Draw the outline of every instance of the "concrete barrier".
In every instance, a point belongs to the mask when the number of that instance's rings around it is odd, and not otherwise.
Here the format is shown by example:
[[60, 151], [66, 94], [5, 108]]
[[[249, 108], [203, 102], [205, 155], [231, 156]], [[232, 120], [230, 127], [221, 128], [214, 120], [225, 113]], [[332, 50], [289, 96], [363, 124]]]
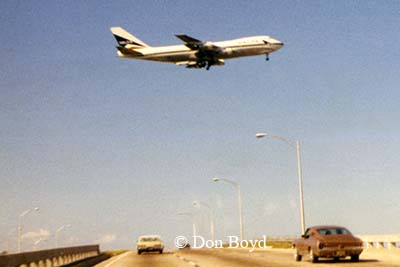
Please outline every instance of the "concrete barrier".
[[107, 254], [104, 253], [100, 254], [100, 255], [77, 261], [66, 265], [61, 266], [63, 267], [92, 267], [110, 258], [111, 256]]
[[380, 248], [393, 249], [400, 248], [400, 234], [396, 235], [359, 235], [358, 237], [362, 239], [364, 243], [366, 248]]
[[65, 265], [73, 262], [92, 257], [99, 255], [99, 245], [89, 245], [87, 246], [81, 246], [38, 251], [32, 252], [26, 252], [17, 254], [13, 254], [5, 255], [0, 256], [0, 266], [3, 267], [53, 267]]

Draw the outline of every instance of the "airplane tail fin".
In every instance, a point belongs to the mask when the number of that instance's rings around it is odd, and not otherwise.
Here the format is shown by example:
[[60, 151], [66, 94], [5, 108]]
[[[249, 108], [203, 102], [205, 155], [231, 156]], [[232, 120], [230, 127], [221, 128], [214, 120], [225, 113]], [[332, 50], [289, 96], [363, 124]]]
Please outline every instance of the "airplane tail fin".
[[149, 47], [149, 45], [148, 45], [131, 34], [122, 28], [120, 27], [112, 27], [110, 29], [112, 33], [116, 39], [119, 45], [119, 46], [124, 47], [129, 44], [135, 46], [139, 47], [137, 48], [144, 47]]

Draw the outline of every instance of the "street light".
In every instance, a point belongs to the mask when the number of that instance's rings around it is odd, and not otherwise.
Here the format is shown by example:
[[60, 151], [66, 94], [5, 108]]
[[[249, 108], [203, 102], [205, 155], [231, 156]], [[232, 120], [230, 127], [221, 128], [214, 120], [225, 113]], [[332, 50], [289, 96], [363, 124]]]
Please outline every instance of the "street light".
[[236, 187], [237, 191], [238, 203], [239, 217], [240, 235], [240, 240], [243, 240], [244, 235], [243, 234], [243, 223], [242, 204], [242, 200], [240, 186], [239, 184], [233, 181], [227, 179], [215, 177], [214, 179], [213, 177], [213, 181], [216, 182], [222, 181], [230, 184]]
[[58, 248], [58, 242], [59, 232], [60, 232], [65, 229], [71, 226], [70, 224], [66, 224], [68, 225], [64, 225], [58, 228], [55, 233], [55, 247]]
[[300, 142], [298, 139], [295, 143], [284, 138], [279, 136], [274, 135], [270, 135], [266, 133], [257, 133], [255, 137], [259, 139], [265, 137], [276, 139], [284, 142], [290, 146], [291, 147], [296, 149], [297, 163], [297, 169], [299, 184], [299, 197], [300, 205], [301, 225], [301, 229], [303, 235], [305, 232], [305, 228], [304, 207], [303, 189], [302, 180], [302, 172], [301, 159], [300, 146]]
[[35, 209], [30, 209], [26, 210], [19, 215], [18, 235], [17, 245], [18, 249], [18, 253], [22, 252], [21, 251], [22, 236], [23, 228], [23, 219], [25, 216], [33, 211], [39, 212], [39, 208], [37, 207], [33, 208]]
[[206, 207], [209, 211], [210, 224], [210, 228], [211, 240], [215, 241], [215, 235], [214, 218], [213, 210], [207, 203], [200, 201], [194, 201], [193, 204], [193, 206], [202, 206]]
[[188, 212], [180, 212], [182, 213], [178, 213], [177, 215], [190, 217], [192, 220], [192, 227], [193, 239], [196, 235], [196, 225], [194, 219], [194, 215], [192, 213]]
[[34, 251], [37, 250], [37, 246], [42, 242], [46, 242], [49, 240], [46, 238], [40, 237], [42, 238], [40, 238], [36, 241], [35, 241], [33, 245], [33, 249]]

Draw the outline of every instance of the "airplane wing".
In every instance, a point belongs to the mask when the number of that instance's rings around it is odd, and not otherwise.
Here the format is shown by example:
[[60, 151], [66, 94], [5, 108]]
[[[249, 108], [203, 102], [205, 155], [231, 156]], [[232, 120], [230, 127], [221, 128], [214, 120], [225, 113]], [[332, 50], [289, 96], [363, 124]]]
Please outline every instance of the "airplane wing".
[[174, 35], [178, 38], [187, 43], [202, 43], [202, 41], [191, 37], [187, 35]]
[[224, 49], [223, 47], [218, 46], [211, 42], [204, 42], [200, 40], [194, 38], [187, 35], [176, 35], [176, 37], [185, 42], [185, 46], [192, 50], [198, 51], [195, 54], [197, 60], [193, 61], [183, 61], [174, 63], [177, 65], [186, 65], [187, 68], [201, 68], [205, 67], [208, 71], [212, 65], [216, 65], [220, 66], [224, 65], [224, 60], [217, 58], [219, 54], [223, 53]]
[[201, 44], [203, 44], [203, 42], [202, 41], [191, 37], [187, 35], [174, 35], [178, 38], [184, 42], [187, 47], [193, 50], [196, 50], [200, 48]]
[[178, 38], [184, 42], [185, 42], [185, 46], [193, 50], [198, 50], [205, 53], [209, 52], [212, 53], [219, 52], [223, 50], [224, 49], [220, 47], [215, 45], [211, 42], [204, 42], [200, 40], [194, 38], [187, 35], [181, 34], [183, 35], [174, 35]]

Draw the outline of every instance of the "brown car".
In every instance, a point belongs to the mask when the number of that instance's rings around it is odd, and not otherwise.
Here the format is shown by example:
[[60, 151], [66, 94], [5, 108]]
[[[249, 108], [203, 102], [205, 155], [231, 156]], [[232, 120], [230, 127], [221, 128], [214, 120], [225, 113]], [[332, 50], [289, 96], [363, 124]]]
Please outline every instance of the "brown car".
[[300, 238], [293, 241], [293, 248], [296, 250], [295, 255], [295, 261], [301, 261], [303, 256], [308, 256], [312, 262], [317, 262], [320, 257], [325, 258], [334, 258], [334, 260], [339, 260], [339, 258], [344, 258], [350, 256], [352, 261], [359, 261], [359, 256], [363, 250], [363, 241], [360, 239], [352, 235], [350, 231], [343, 227], [337, 226], [315, 226], [307, 229], [304, 235]]

